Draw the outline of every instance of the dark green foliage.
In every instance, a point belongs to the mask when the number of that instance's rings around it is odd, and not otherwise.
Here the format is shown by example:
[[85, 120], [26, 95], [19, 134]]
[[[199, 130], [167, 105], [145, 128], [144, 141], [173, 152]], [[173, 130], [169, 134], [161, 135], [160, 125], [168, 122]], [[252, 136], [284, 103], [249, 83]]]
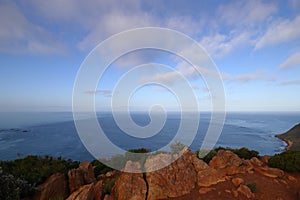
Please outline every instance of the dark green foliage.
[[132, 149], [128, 150], [128, 152], [135, 153], [147, 153], [151, 152], [151, 150], [143, 148], [139, 148], [137, 149]]
[[104, 164], [98, 160], [94, 160], [93, 162], [92, 160], [92, 164], [94, 167], [94, 173], [96, 177], [101, 174], [104, 174], [112, 170], [113, 169], [109, 167]]
[[255, 193], [257, 190], [256, 183], [247, 183], [245, 184], [248, 188], [249, 186], [249, 188], [251, 191], [251, 192]]
[[[207, 163], [209, 163], [212, 158], [218, 154], [216, 153], [220, 150], [227, 150], [231, 151], [237, 155], [241, 158], [247, 159], [251, 159], [253, 157], [259, 157], [259, 152], [258, 152], [254, 150], [250, 150], [244, 147], [239, 149], [226, 148], [222, 147], [219, 147], [215, 149], [210, 151], [202, 158], [200, 157], [201, 159]], [[202, 152], [203, 151], [205, 154], [205, 150], [200, 150], [201, 151], [196, 151], [196, 155], [197, 154], [199, 158], [199, 156]]]
[[234, 149], [233, 152], [239, 156], [241, 158], [247, 159], [251, 159], [253, 157], [258, 157], [259, 154], [260, 153], [254, 150], [250, 150], [247, 148], [244, 147], [239, 149]]
[[211, 150], [207, 155], [202, 158], [202, 160], [208, 164], [213, 157], [217, 155], [217, 151], [215, 150]]
[[46, 157], [33, 156], [29, 156], [22, 159], [18, 159], [13, 161], [0, 161], [0, 165], [2, 168], [4, 173], [11, 174], [16, 177], [21, 178], [25, 180], [29, 183], [33, 185], [37, 185], [42, 183], [50, 176], [55, 173], [67, 173], [69, 169], [77, 168], [80, 162], [74, 162], [70, 160], [64, 160], [60, 158], [55, 158], [46, 156]]
[[150, 151], [150, 150], [144, 148], [141, 148], [137, 149], [127, 150], [129, 151], [125, 153], [125, 157], [127, 161], [130, 160], [134, 162], [138, 162], [143, 166], [145, 162], [147, 157], [147, 153], [151, 152]]
[[286, 151], [282, 153], [274, 155], [274, 156], [269, 159], [268, 164], [271, 167], [279, 168], [285, 171], [294, 172], [300, 172], [300, 151], [293, 151], [289, 150], [291, 151]]
[[1, 168], [0, 169], [0, 199], [11, 199], [13, 200], [18, 199], [29, 196], [33, 195], [34, 191], [34, 188], [26, 181], [19, 178], [15, 178], [13, 175], [9, 174], [3, 174], [3, 172]]
[[227, 150], [231, 151], [236, 154], [241, 158], [247, 159], [251, 159], [253, 157], [259, 157], [259, 152], [258, 152], [254, 150], [249, 150], [249, 149], [245, 147], [239, 148], [241, 149], [237, 149], [227, 148], [219, 147], [215, 149], [216, 151], [223, 150]]
[[110, 194], [111, 190], [113, 187], [115, 183], [116, 179], [115, 178], [111, 178], [113, 179], [110, 179], [106, 182], [104, 183], [103, 187], [104, 197], [105, 195], [106, 194]]

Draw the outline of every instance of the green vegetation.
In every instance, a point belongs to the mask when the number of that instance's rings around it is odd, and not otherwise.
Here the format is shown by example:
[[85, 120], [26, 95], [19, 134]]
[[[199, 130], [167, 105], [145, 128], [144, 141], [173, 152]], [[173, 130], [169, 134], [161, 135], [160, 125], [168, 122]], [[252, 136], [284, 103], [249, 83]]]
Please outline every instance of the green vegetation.
[[108, 181], [104, 183], [103, 188], [104, 195], [102, 196], [105, 196], [105, 194], [110, 194], [111, 192], [111, 190], [115, 184], [116, 178], [111, 178], [113, 179], [109, 179]]
[[16, 177], [22, 178], [32, 185], [37, 185], [44, 182], [48, 177], [55, 173], [67, 173], [70, 169], [77, 168], [80, 162], [76, 162], [69, 160], [63, 160], [60, 156], [59, 158], [55, 158], [47, 156], [43, 157], [35, 156], [29, 156], [22, 159], [18, 159], [13, 161], [0, 161], [0, 165], [2, 169], [5, 174], [10, 174]]
[[[9, 191], [12, 196], [26, 197], [32, 195], [34, 192], [34, 187], [44, 182], [50, 176], [55, 173], [67, 173], [70, 169], [77, 168], [80, 162], [76, 162], [69, 160], [63, 160], [60, 156], [59, 158], [55, 158], [47, 156], [43, 157], [33, 156], [29, 156], [24, 158], [11, 161], [0, 161], [1, 172], [0, 191], [0, 195], [4, 195]], [[12, 199], [18, 199], [17, 197]]]
[[[208, 152], [204, 150], [198, 151], [196, 153], [200, 159], [201, 159], [207, 163], [209, 163], [212, 158], [218, 154], [216, 153], [220, 150], [227, 150], [231, 151], [237, 155], [241, 158], [246, 159], [251, 159], [253, 157], [259, 157], [259, 152], [258, 152], [254, 150], [250, 150], [244, 147], [239, 149], [236, 149], [219, 147], [217, 148], [212, 150]], [[207, 153], [203, 158], [201, 156], [202, 153]]]
[[[208, 151], [210, 152], [206, 154], [202, 159], [202, 160], [208, 164], [213, 157], [217, 155], [217, 151], [215, 150], [210, 150], [212, 151]], [[199, 155], [199, 154], [200, 153], [196, 154]]]
[[34, 188], [26, 181], [19, 178], [17, 178], [10, 174], [4, 174], [0, 166], [0, 199], [5, 199], [12, 200], [19, 199], [24, 197], [33, 195], [34, 193]]
[[244, 147], [237, 149], [228, 148], [218, 147], [218, 148], [214, 150], [218, 151], [222, 149], [224, 150], [228, 150], [231, 151], [237, 155], [241, 158], [246, 159], [251, 159], [253, 157], [259, 157], [259, 152], [258, 152], [254, 150], [249, 150], [248, 148]]
[[277, 154], [270, 158], [268, 162], [268, 165], [271, 167], [279, 168], [285, 171], [294, 172], [300, 172], [300, 151], [293, 151], [289, 150], [279, 154]]
[[255, 193], [257, 190], [256, 183], [252, 182], [254, 183], [245, 183], [245, 184], [251, 191], [251, 192]]
[[300, 124], [299, 124], [295, 126], [286, 132], [286, 133], [275, 136], [285, 141], [291, 141], [293, 145], [289, 146], [289, 150], [300, 151]]
[[94, 166], [94, 171], [95, 177], [96, 177], [101, 174], [104, 174], [112, 170], [113, 169], [109, 167], [104, 164], [98, 160], [95, 160], [90, 163]]

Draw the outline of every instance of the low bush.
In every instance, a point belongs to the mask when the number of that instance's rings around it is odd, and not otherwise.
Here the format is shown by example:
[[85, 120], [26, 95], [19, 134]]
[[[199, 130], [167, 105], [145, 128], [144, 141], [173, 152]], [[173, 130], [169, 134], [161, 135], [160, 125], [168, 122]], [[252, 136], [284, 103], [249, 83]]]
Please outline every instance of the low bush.
[[285, 171], [292, 172], [300, 172], [300, 151], [293, 151], [289, 150], [275, 155], [269, 159], [268, 164], [271, 167], [273, 167], [281, 169]]
[[219, 147], [215, 149], [216, 151], [223, 150], [227, 150], [231, 151], [237, 155], [241, 158], [246, 159], [251, 159], [253, 157], [259, 157], [259, 152], [254, 150], [249, 150], [248, 148], [244, 147], [237, 149], [227, 148]]
[[19, 178], [15, 178], [13, 175], [9, 174], [3, 174], [3, 172], [1, 168], [0, 169], [0, 199], [9, 199], [13, 200], [23, 198], [28, 196], [32, 196], [34, 192], [34, 187], [31, 185], [26, 181]]
[[[208, 151], [210, 152], [206, 154], [202, 159], [202, 160], [208, 164], [211, 160], [213, 157], [217, 155], [217, 151], [215, 150], [210, 150], [212, 151]], [[198, 154], [199, 156], [199, 153]]]
[[111, 178], [113, 179], [110, 179], [106, 182], [105, 182], [103, 186], [103, 190], [104, 196], [106, 194], [110, 194], [112, 189], [115, 184], [116, 179], [115, 178]]
[[55, 158], [47, 156], [43, 157], [35, 156], [29, 156], [24, 158], [11, 161], [0, 161], [0, 166], [2, 169], [1, 176], [1, 184], [0, 189], [3, 194], [4, 188], [8, 186], [7, 191], [16, 191], [11, 193], [14, 194], [18, 193], [20, 197], [24, 197], [32, 195], [33, 190], [31, 189], [39, 184], [43, 183], [48, 177], [55, 173], [67, 173], [70, 169], [77, 168], [80, 162], [76, 162], [69, 160], [64, 160], [61, 158]]
[[104, 164], [98, 160], [95, 160], [91, 163], [94, 167], [94, 173], [96, 177], [101, 174], [104, 174], [112, 170], [113, 169], [109, 167]]

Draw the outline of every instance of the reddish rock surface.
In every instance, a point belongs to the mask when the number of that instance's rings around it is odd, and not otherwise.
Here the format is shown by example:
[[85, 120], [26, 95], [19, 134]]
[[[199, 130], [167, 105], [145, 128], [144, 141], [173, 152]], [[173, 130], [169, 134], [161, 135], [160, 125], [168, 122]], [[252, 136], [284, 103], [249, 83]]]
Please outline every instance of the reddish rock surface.
[[239, 187], [243, 182], [244, 184], [244, 180], [241, 178], [237, 178], [239, 177], [235, 178], [234, 178], [231, 180], [233, 184], [235, 187]]
[[59, 199], [63, 199], [67, 197], [68, 195], [68, 191], [67, 182], [64, 174], [56, 173], [58, 174], [54, 174], [47, 179], [44, 183], [37, 187], [37, 191], [39, 191], [35, 194], [34, 199], [39, 200]]
[[238, 189], [237, 190], [237, 191], [245, 196], [249, 199], [252, 199], [256, 196], [251, 192], [250, 188], [245, 185], [240, 185]]
[[96, 181], [94, 174], [93, 167], [90, 162], [81, 162], [78, 169], [73, 169], [68, 172], [69, 188], [70, 193], [72, 193], [78, 189], [82, 186]]
[[241, 159], [235, 154], [231, 151], [227, 150], [219, 150], [217, 154], [217, 156], [213, 157], [211, 161], [209, 162], [209, 166], [213, 168], [220, 169], [228, 167], [237, 167], [241, 165], [243, 163]]
[[87, 184], [94, 182], [96, 180], [95, 178], [92, 164], [90, 162], [84, 161], [86, 162], [81, 162], [78, 169], [81, 170], [82, 176], [83, 174], [84, 183]]
[[101, 200], [103, 195], [103, 182], [101, 181], [97, 181], [99, 182], [95, 183], [94, 188], [95, 195], [94, 196], [95, 198], [93, 199], [97, 200]]
[[80, 171], [82, 170], [77, 169], [73, 169], [68, 172], [69, 188], [70, 193], [72, 193], [78, 189], [82, 186], [84, 185], [84, 181], [82, 172]]
[[81, 187], [70, 195], [67, 199], [68, 200], [94, 200], [95, 194], [94, 188], [94, 184], [92, 182], [91, 184], [85, 185]]
[[[195, 188], [197, 181], [197, 172], [194, 166], [198, 168], [206, 167], [203, 163], [199, 162], [201, 160], [195, 160], [196, 156], [192, 153], [189, 150], [185, 149], [185, 153], [177, 160], [170, 165], [157, 171], [146, 173], [146, 179], [148, 183], [148, 200], [160, 199], [164, 198], [181, 196], [190, 192]], [[153, 160], [155, 160], [157, 164], [168, 162], [174, 158], [172, 157], [177, 155], [162, 154], [150, 157], [146, 160], [145, 167], [146, 171], [153, 169]]]
[[281, 170], [276, 168], [264, 167], [258, 167], [260, 168], [255, 168], [254, 170], [263, 175], [268, 177], [275, 178], [282, 177], [284, 176], [284, 172]]
[[106, 198], [110, 198], [114, 197], [114, 199], [121, 200], [142, 200], [146, 199], [147, 188], [146, 183], [144, 180], [143, 175], [141, 172], [141, 169], [140, 163], [128, 161], [125, 167], [125, 171], [132, 171], [139, 172], [141, 173], [129, 173], [123, 172], [120, 176], [116, 181], [114, 186], [112, 190], [112, 197], [108, 197]]
[[[211, 161], [209, 165], [197, 158], [195, 154], [186, 149], [184, 154], [178, 158], [179, 155], [163, 154], [154, 155], [147, 158], [144, 168], [151, 171], [164, 165], [169, 162], [175, 161], [170, 165], [157, 171], [147, 172], [143, 176], [140, 163], [128, 161], [125, 167], [126, 171], [136, 172], [134, 173], [128, 173], [113, 171], [103, 175], [98, 176], [98, 182], [96, 182], [92, 170], [90, 163], [85, 162], [77, 169], [68, 172], [70, 190], [74, 190], [68, 199], [103, 199], [107, 200], [120, 199], [129, 199], [134, 200], [145, 199], [149, 200], [156, 199], [193, 200], [203, 200], [216, 199], [220, 200], [235, 199], [254, 199], [271, 200], [275, 199], [294, 200], [300, 198], [300, 173], [288, 173], [278, 169], [268, 167], [264, 161], [254, 158], [247, 160], [238, 158], [234, 153], [227, 151], [220, 151]], [[48, 178], [46, 182], [38, 187], [39, 191], [35, 196], [35, 199], [53, 199], [65, 198], [68, 194], [67, 181], [64, 175], [60, 174], [56, 174]], [[103, 196], [103, 185], [112, 179], [117, 179], [110, 195]], [[86, 182], [93, 182], [83, 186]], [[252, 194], [251, 189], [256, 192]]]

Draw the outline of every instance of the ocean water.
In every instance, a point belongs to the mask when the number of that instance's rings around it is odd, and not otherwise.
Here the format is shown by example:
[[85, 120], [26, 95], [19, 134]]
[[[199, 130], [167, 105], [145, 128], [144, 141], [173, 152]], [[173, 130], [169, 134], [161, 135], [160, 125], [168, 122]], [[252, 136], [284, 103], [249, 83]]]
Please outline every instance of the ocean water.
[[[94, 159], [82, 143], [77, 133], [71, 112], [42, 113], [34, 112], [30, 113], [0, 113], [0, 160], [10, 160], [29, 155], [49, 155], [57, 157], [60, 156], [81, 161]], [[259, 151], [261, 155], [272, 155], [282, 152], [285, 147], [285, 143], [274, 136], [284, 132], [300, 122], [300, 113], [273, 112], [267, 113], [251, 113], [233, 112], [227, 114], [226, 120], [221, 134], [215, 147], [219, 146], [236, 148], [245, 147]], [[167, 115], [166, 121], [162, 129], [155, 135], [148, 138], [141, 138], [133, 137], [123, 132], [117, 125], [111, 113], [98, 113], [98, 120], [100, 125], [111, 142], [123, 149], [131, 149], [144, 147], [154, 151], [159, 149], [169, 143], [174, 138], [180, 124], [180, 115], [177, 113], [171, 113]], [[197, 150], [201, 145], [210, 122], [210, 113], [201, 113], [200, 116], [199, 128], [193, 141], [190, 147], [193, 150]], [[136, 124], [146, 126], [150, 121], [149, 116], [145, 113], [132, 113], [132, 117]], [[189, 130], [180, 137], [180, 142], [185, 143], [185, 138], [189, 136]], [[83, 113], [82, 120], [87, 119], [91, 116]], [[111, 152], [108, 150], [104, 149], [104, 153], [111, 157]]]

